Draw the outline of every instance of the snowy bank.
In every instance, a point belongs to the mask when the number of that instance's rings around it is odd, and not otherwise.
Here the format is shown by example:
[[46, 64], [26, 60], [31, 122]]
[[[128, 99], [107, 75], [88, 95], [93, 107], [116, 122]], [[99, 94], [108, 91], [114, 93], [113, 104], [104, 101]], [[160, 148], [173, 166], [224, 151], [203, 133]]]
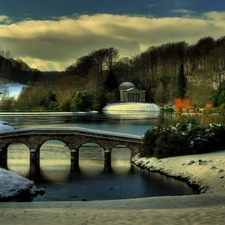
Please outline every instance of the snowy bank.
[[126, 119], [131, 119], [150, 118], [157, 118], [160, 114], [160, 107], [155, 104], [151, 103], [141, 103], [132, 102], [128, 103], [115, 103], [107, 104], [103, 109], [103, 113], [108, 116], [117, 118]]
[[137, 156], [132, 159], [132, 163], [140, 168], [145, 169], [151, 172], [157, 172], [162, 174], [180, 179], [185, 181], [191, 185], [199, 187], [199, 194], [207, 193], [206, 194], [212, 193], [216, 194], [225, 192], [225, 151], [219, 151], [211, 153], [191, 155], [159, 159], [155, 158], [138, 158]]
[[41, 189], [38, 189], [35, 185], [33, 181], [28, 180], [28, 179], [21, 176], [16, 173], [0, 168], [0, 201], [5, 201], [18, 199], [21, 200], [29, 200], [35, 197], [39, 194], [43, 194], [45, 190]]
[[149, 111], [158, 112], [160, 111], [160, 107], [153, 103], [148, 103], [131, 102], [127, 103], [115, 103], [107, 104], [103, 109], [104, 113], [106, 111]]

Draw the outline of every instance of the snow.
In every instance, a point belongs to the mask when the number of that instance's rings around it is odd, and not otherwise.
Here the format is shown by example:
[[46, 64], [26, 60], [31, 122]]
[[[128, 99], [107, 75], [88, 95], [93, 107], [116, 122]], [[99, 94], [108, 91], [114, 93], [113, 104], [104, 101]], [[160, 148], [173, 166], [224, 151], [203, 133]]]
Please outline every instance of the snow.
[[8, 125], [4, 125], [0, 124], [0, 133], [7, 131], [14, 130], [14, 128], [13, 127]]
[[35, 185], [33, 181], [28, 180], [28, 179], [23, 177], [16, 173], [0, 168], [0, 201], [4, 201], [12, 199], [16, 199], [18, 197], [25, 197], [25, 201], [30, 199], [30, 197], [35, 197], [35, 196], [43, 191], [42, 189], [38, 189]]
[[0, 121], [0, 125], [8, 125], [8, 122], [6, 121]]
[[0, 121], [0, 133], [7, 131], [14, 130], [14, 128], [13, 127], [8, 125], [8, 122], [4, 121]]
[[141, 103], [132, 102], [128, 103], [115, 103], [107, 104], [103, 109], [103, 111], [139, 111], [139, 112], [143, 111], [147, 111], [158, 112], [160, 111], [160, 107], [153, 103]]
[[221, 150], [216, 152], [204, 154], [200, 154], [183, 156], [158, 159], [154, 157], [148, 158], [140, 158], [137, 156], [132, 159], [132, 163], [133, 163], [139, 167], [152, 172], [157, 172], [169, 176], [184, 180], [191, 185], [198, 186], [200, 194], [208, 194], [212, 193], [216, 194], [221, 193], [222, 195], [225, 191], [225, 150]]

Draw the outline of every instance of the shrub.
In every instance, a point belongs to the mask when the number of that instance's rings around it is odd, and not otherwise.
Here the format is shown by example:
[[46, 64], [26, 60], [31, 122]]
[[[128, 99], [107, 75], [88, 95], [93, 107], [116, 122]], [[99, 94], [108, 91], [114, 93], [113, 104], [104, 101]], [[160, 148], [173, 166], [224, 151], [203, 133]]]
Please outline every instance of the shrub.
[[71, 105], [71, 109], [77, 111], [87, 111], [92, 110], [92, 104], [93, 100], [92, 99], [92, 95], [87, 91], [80, 91], [82, 92], [77, 92], [73, 98], [72, 97]]
[[225, 127], [221, 125], [217, 124], [212, 124], [208, 126], [203, 126], [194, 124], [186, 123], [176, 123], [172, 125], [157, 126], [146, 132], [143, 141], [143, 145], [140, 149], [140, 157], [148, 157], [153, 156], [158, 158], [162, 158], [176, 156], [191, 154], [197, 154], [210, 152], [220, 150], [225, 148], [225, 142], [224, 138], [225, 134]]

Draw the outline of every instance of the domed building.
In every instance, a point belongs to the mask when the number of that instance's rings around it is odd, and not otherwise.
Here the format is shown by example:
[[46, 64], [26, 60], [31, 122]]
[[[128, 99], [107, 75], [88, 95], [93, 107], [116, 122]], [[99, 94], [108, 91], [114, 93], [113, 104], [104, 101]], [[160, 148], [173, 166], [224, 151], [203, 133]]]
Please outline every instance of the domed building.
[[133, 83], [129, 82], [124, 82], [119, 86], [120, 96], [120, 102], [145, 102], [145, 95], [146, 91], [144, 90], [140, 90], [136, 89], [136, 87]]

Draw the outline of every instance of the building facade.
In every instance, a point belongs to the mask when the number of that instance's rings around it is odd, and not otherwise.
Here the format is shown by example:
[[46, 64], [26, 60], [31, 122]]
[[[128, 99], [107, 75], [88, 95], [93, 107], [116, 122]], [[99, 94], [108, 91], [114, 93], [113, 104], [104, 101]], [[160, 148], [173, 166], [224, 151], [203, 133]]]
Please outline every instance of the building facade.
[[135, 85], [133, 83], [129, 82], [124, 82], [119, 86], [120, 94], [120, 102], [145, 102], [145, 95], [146, 91], [144, 90], [140, 90], [136, 89]]

